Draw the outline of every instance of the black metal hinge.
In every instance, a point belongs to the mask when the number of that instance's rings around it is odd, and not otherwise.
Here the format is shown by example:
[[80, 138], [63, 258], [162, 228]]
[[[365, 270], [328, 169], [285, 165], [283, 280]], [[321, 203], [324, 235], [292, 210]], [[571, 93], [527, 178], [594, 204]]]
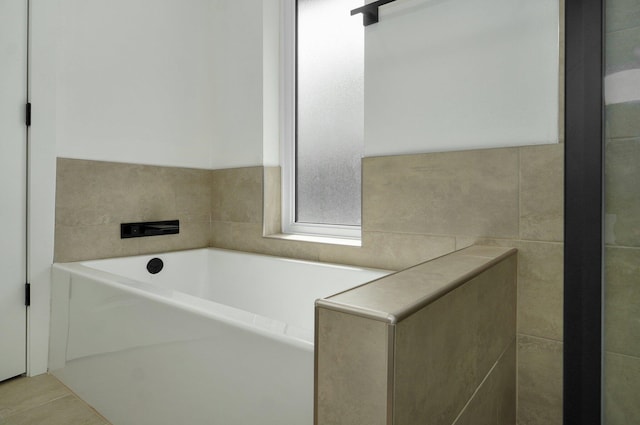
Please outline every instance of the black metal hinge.
[[27, 103], [26, 106], [25, 123], [27, 127], [31, 126], [31, 103]]
[[25, 286], [25, 306], [30, 306], [31, 302], [30, 285], [30, 283], [26, 283]]

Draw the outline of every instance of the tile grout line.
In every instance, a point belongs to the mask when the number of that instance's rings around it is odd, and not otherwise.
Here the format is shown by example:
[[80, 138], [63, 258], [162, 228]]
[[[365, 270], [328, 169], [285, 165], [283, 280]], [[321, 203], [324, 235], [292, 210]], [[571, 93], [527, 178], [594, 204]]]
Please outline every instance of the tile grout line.
[[516, 334], [519, 336], [523, 336], [528, 338], [532, 338], [542, 340], [549, 342], [552, 342], [562, 344], [564, 343], [564, 341], [547, 337], [538, 336], [530, 334], [519, 332]]
[[34, 405], [28, 408], [22, 410], [18, 410], [14, 411], [8, 415], [0, 419], [4, 420], [13, 417], [17, 415], [24, 414], [33, 410], [47, 405], [53, 402], [57, 401], [66, 397], [73, 396], [73, 393], [69, 391], [65, 385], [65, 389], [67, 389], [67, 393], [54, 398], [48, 400], [39, 404]]
[[96, 415], [107, 425], [111, 425], [111, 423], [101, 414], [92, 406], [74, 392], [74, 391], [52, 374], [48, 374], [64, 387], [68, 391], [69, 395], [80, 401], [82, 404], [88, 408]]
[[608, 354], [623, 357], [629, 359], [640, 360], [640, 356], [636, 356], [628, 354], [622, 353], [621, 353], [614, 351], [604, 350], [604, 354]]
[[85, 401], [79, 397], [65, 386], [65, 388], [69, 391], [68, 393], [52, 399], [40, 404], [35, 405], [27, 409], [17, 411], [9, 415], [2, 418], [1, 420], [7, 420], [13, 417], [26, 414], [35, 410], [46, 406], [63, 399], [69, 397], [72, 399], [78, 400], [83, 406], [87, 408], [105, 424], [102, 425], [112, 425], [108, 420]]
[[[461, 416], [463, 415], [474, 399], [491, 376], [494, 372], [498, 366], [500, 362], [513, 344], [517, 354], [517, 339], [514, 339], [505, 347], [491, 367], [482, 380], [478, 385], [470, 397], [460, 411], [452, 423], [452, 425], [456, 425]], [[517, 384], [516, 386], [516, 392], [517, 390]]]

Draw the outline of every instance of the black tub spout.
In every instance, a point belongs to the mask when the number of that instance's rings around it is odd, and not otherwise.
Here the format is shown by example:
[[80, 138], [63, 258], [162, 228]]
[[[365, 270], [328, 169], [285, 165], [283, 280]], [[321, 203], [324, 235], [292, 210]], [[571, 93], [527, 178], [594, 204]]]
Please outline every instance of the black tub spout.
[[149, 222], [127, 223], [121, 223], [121, 239], [129, 238], [164, 235], [177, 234], [179, 233], [179, 220], [170, 220], [166, 221]]

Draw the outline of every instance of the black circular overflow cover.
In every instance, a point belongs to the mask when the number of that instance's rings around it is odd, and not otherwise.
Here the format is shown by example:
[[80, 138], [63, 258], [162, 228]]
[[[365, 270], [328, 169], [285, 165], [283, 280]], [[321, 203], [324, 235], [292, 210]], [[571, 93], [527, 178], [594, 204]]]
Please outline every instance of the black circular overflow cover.
[[146, 267], [149, 273], [153, 274], [157, 274], [158, 273], [162, 270], [164, 265], [162, 260], [159, 258], [153, 258], [148, 262]]

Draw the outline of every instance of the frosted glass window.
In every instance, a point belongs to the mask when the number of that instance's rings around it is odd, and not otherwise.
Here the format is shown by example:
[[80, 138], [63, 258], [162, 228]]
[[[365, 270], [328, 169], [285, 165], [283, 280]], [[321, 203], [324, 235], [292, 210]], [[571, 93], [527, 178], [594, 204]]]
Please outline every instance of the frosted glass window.
[[364, 148], [363, 136], [364, 130], [364, 32], [360, 16], [350, 16], [350, 10], [364, 5], [363, 0], [297, 0], [297, 129], [296, 148], [296, 222], [359, 226], [361, 222], [361, 160]]

